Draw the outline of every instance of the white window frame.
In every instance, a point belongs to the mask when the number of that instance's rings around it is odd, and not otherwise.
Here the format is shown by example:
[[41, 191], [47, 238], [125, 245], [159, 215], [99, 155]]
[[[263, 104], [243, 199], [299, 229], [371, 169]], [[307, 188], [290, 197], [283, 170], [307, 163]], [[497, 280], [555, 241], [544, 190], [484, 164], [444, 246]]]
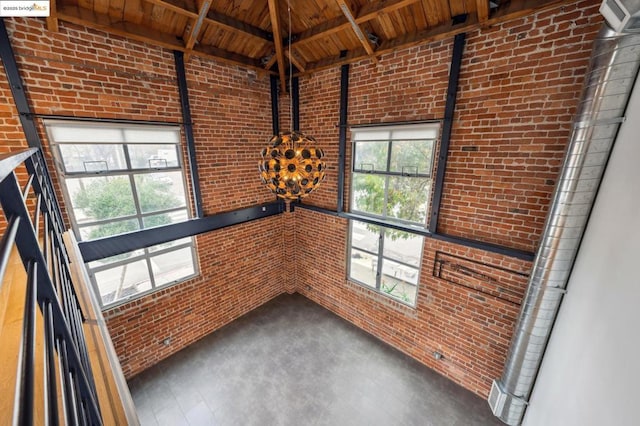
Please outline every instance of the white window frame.
[[[352, 128], [352, 158], [350, 188], [350, 199], [351, 213], [362, 216], [375, 224], [379, 230], [379, 240], [376, 252], [353, 246], [355, 220], [351, 219], [349, 225], [347, 260], [347, 276], [349, 280], [394, 300], [415, 308], [419, 289], [419, 277], [421, 272], [424, 237], [419, 233], [412, 232], [412, 229], [426, 230], [428, 224], [432, 191], [435, 157], [440, 127], [440, 123], [429, 123], [425, 124], [416, 124]], [[429, 183], [424, 214], [425, 219], [423, 223], [392, 217], [387, 210], [387, 199], [390, 181], [392, 177], [412, 179], [411, 178], [429, 179]], [[431, 145], [431, 160], [426, 170], [409, 170], [403, 166], [400, 171], [391, 169], [392, 148], [394, 141], [409, 141], [423, 140]], [[359, 210], [355, 208], [355, 187], [354, 180], [358, 174], [372, 174], [385, 178], [384, 200], [381, 214]], [[389, 224], [399, 225], [404, 232], [412, 233], [421, 239], [420, 250], [418, 257], [419, 261], [417, 266], [385, 256], [384, 239], [386, 234], [393, 231]], [[384, 276], [390, 274], [384, 269], [385, 262], [393, 262], [407, 269], [415, 269], [417, 276], [415, 286], [415, 296], [412, 301], [395, 294], [383, 285]], [[383, 170], [376, 170], [374, 165], [356, 164], [357, 153], [356, 146], [365, 142], [388, 142], [386, 164]], [[372, 271], [376, 273], [375, 286], [357, 279], [352, 270], [353, 250], [372, 256]]]
[[[137, 221], [138, 229], [150, 229], [144, 225], [145, 218], [163, 214], [186, 214], [186, 219], [192, 218], [181, 147], [181, 127], [172, 125], [107, 123], [98, 121], [79, 121], [47, 119], [44, 122], [60, 180], [63, 195], [72, 227], [78, 241], [86, 240], [81, 233], [83, 228], [128, 220]], [[189, 237], [178, 243], [165, 248], [163, 243], [159, 246], [149, 247], [132, 252], [130, 257], [101, 264], [99, 260], [85, 264], [95, 293], [103, 309], [114, 307], [175, 284], [189, 280], [200, 274], [197, 255], [193, 237]], [[75, 215], [72, 201], [67, 185], [68, 180], [88, 177], [125, 177], [131, 186], [132, 195], [135, 208], [135, 213], [119, 217], [78, 223]], [[183, 206], [148, 212], [143, 212], [136, 189], [135, 178], [142, 175], [149, 175], [163, 172], [179, 172], [183, 191], [185, 198]], [[146, 262], [151, 288], [126, 297], [107, 302], [103, 302], [95, 274], [142, 260]], [[61, 151], [61, 145], [92, 145], [90, 144], [112, 145], [121, 146], [126, 167], [115, 170], [102, 169], [86, 171], [86, 162], [84, 171], [67, 170]], [[166, 283], [156, 284], [159, 278], [154, 274], [152, 259], [158, 256], [187, 248], [190, 248], [194, 273]], [[174, 146], [176, 165], [168, 165], [166, 159], [148, 160], [149, 167], [133, 167], [130, 152], [130, 146], [152, 144]], [[80, 128], [96, 130], [96, 141], [65, 140], [56, 140], [54, 133], [56, 128]], [[149, 141], [127, 140], [126, 130], [140, 130], [156, 132], [172, 132], [175, 136], [173, 141]], [[120, 130], [122, 134], [122, 140], [98, 140], [102, 128], [109, 131]], [[107, 162], [98, 160], [94, 163]]]

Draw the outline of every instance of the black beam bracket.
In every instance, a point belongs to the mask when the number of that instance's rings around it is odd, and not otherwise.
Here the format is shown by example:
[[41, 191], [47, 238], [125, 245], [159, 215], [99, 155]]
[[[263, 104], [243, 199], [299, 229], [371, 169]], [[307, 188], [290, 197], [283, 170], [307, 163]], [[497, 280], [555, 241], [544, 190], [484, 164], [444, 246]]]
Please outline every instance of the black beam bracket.
[[[5, 72], [13, 97], [25, 138], [29, 147], [38, 149], [41, 155], [42, 178], [52, 186], [52, 180], [42, 148], [42, 142], [35, 121], [36, 116], [31, 111], [24, 84], [20, 75], [18, 67], [12, 47], [8, 32], [5, 25], [4, 18], [0, 18], [0, 59], [4, 65]], [[52, 197], [55, 201], [55, 206], [54, 211], [61, 223], [63, 222], [58, 200], [53, 193]]]
[[279, 115], [278, 92], [278, 78], [272, 74], [270, 77], [270, 95], [271, 99], [272, 121], [272, 125], [273, 135], [278, 135], [280, 131], [279, 122]]
[[293, 77], [291, 80], [292, 87], [290, 89], [290, 94], [292, 98], [292, 131], [299, 131], [300, 127], [299, 97], [299, 81], [298, 77]]
[[79, 242], [78, 245], [84, 261], [89, 262], [147, 247], [172, 241], [263, 218], [279, 214], [284, 212], [284, 202], [274, 202], [241, 209], [193, 219], [183, 222], [166, 225], [158, 228], [151, 228], [90, 241]]
[[18, 69], [11, 43], [3, 18], [0, 21], [0, 59], [2, 60], [7, 78], [14, 100], [15, 105], [18, 112], [20, 121], [29, 147], [42, 149], [42, 144], [34, 121], [34, 117], [31, 111], [23, 82]]
[[527, 261], [533, 261], [534, 257], [534, 253], [523, 250], [512, 248], [456, 236], [446, 234], [432, 233], [428, 229], [403, 225], [395, 222], [384, 220], [362, 215], [346, 212], [340, 212], [312, 205], [297, 203], [296, 207], [350, 220], [356, 220], [374, 225], [386, 227], [415, 234], [421, 236], [468, 247], [478, 249]]
[[338, 172], [337, 187], [338, 191], [337, 200], [337, 212], [344, 212], [344, 193], [346, 150], [348, 118], [348, 95], [350, 64], [345, 64], [341, 66], [340, 95], [339, 126], [339, 145]]
[[191, 185], [196, 217], [200, 218], [204, 216], [197, 161], [190, 106], [187, 82], [184, 61], [184, 54], [180, 51], [174, 51], [174, 56], [176, 73], [183, 119], [183, 125], [187, 147]]
[[435, 234], [437, 230], [439, 215], [442, 198], [446, 167], [451, 137], [458, 87], [458, 83], [464, 48], [466, 35], [465, 33], [455, 35], [454, 40], [449, 78], [442, 131], [434, 189], [431, 212], [428, 228], [431, 233]]

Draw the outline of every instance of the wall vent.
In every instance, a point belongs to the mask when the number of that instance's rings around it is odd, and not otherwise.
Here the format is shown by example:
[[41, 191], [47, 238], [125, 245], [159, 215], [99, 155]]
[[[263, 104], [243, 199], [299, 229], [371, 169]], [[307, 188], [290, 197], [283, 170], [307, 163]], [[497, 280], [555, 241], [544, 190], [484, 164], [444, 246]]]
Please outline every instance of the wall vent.
[[609, 25], [617, 32], [640, 32], [640, 0], [604, 0], [601, 5], [599, 10], [606, 20]]

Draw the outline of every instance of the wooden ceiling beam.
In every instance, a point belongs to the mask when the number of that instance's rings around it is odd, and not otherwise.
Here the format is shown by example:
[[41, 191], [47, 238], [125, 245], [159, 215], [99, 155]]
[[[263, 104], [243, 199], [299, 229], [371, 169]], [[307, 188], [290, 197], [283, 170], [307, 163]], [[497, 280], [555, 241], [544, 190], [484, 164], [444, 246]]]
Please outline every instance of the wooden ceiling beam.
[[289, 54], [289, 52], [285, 50], [285, 54], [289, 60], [300, 72], [304, 72], [306, 68], [306, 64], [297, 58], [296, 57], [293, 53]]
[[[376, 51], [377, 55], [387, 54], [399, 49], [450, 38], [457, 34], [474, 30], [483, 26], [497, 24], [515, 19], [569, 2], [569, 0], [544, 0], [540, 1], [528, 0], [512, 0], [496, 11], [490, 18], [483, 22], [479, 22], [477, 15], [469, 15], [466, 22], [454, 25], [450, 22], [428, 29], [405, 35], [392, 40], [384, 41]], [[313, 63], [308, 63], [305, 72], [296, 73], [298, 75], [308, 74], [341, 65], [355, 62], [368, 58], [368, 53], [362, 48], [348, 52], [346, 56], [340, 57], [327, 58]]]
[[351, 10], [347, 4], [345, 0], [336, 0], [344, 15], [348, 20], [353, 31], [359, 40], [362, 46], [368, 54], [377, 65], [378, 61], [375, 54], [375, 53], [369, 41], [368, 37], [364, 34], [362, 30], [356, 21]]
[[489, 8], [489, 0], [476, 0], [476, 5], [478, 21], [481, 23], [483, 23], [488, 20], [489, 16], [490, 9]]
[[74, 6], [64, 6], [58, 9], [57, 19], [64, 21], [109, 33], [126, 38], [131, 39], [172, 50], [176, 50], [236, 66], [247, 67], [264, 73], [259, 61], [244, 56], [213, 47], [206, 46], [188, 50], [177, 37], [138, 25], [121, 21], [104, 14], [99, 14], [87, 9]]
[[268, 70], [275, 64], [277, 59], [275, 54], [273, 55], [272, 55], [270, 59], [264, 64], [264, 68]]
[[198, 16], [194, 21], [189, 32], [189, 34], [186, 39], [185, 46], [186, 49], [189, 50], [193, 48], [197, 40], [198, 35], [201, 29], [205, 18], [211, 6], [212, 0], [204, 0], [200, 7], [200, 10]]
[[282, 38], [278, 6], [277, 0], [268, 0], [269, 11], [273, 34], [275, 51], [276, 51], [276, 57], [278, 68], [278, 72], [283, 93], [286, 92], [286, 79], [283, 47], [282, 42], [283, 38]]
[[[309, 29], [299, 34], [296, 40], [292, 44], [293, 48], [294, 46], [316, 40], [344, 30], [349, 28], [351, 24], [345, 16], [336, 18]], [[408, 6], [420, 0], [388, 0], [369, 3], [360, 10], [358, 16], [354, 17], [356, 24], [361, 24], [367, 22], [376, 18], [383, 13], [390, 13], [394, 11]]]
[[[256, 38], [263, 40], [271, 41], [271, 34], [261, 28], [255, 27], [225, 15], [209, 10], [206, 15], [203, 22], [209, 25], [215, 26], [238, 35]], [[199, 13], [183, 8], [187, 6], [178, 0], [144, 0], [150, 3], [163, 7], [176, 13], [194, 19], [198, 19]]]
[[52, 32], [58, 32], [59, 28], [57, 14], [57, 9], [56, 0], [52, 0], [49, 2], [50, 6], [50, 16], [46, 18], [47, 25], [47, 29]]

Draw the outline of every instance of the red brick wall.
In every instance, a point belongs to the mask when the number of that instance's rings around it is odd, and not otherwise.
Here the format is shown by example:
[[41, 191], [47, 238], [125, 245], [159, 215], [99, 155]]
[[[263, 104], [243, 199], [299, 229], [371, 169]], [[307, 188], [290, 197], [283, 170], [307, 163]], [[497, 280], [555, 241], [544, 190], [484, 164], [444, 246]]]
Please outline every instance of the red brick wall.
[[[20, 151], [28, 147], [18, 116], [9, 85], [5, 78], [4, 64], [0, 61], [0, 75], [3, 75], [0, 79], [0, 132], [2, 136], [0, 143], [0, 155]], [[4, 214], [0, 214], [0, 234], [4, 232], [7, 223]], [[27, 171], [22, 168], [18, 172], [18, 177], [24, 177]]]
[[572, 117], [576, 109], [593, 39], [603, 20], [597, 11], [600, 2], [582, 1], [469, 34], [463, 61], [458, 101], [439, 227], [441, 232], [470, 237], [526, 250], [534, 250], [539, 240], [547, 209], [569, 135]]
[[[470, 259], [527, 273], [530, 263], [433, 240], [425, 241], [416, 310], [386, 299], [346, 280], [346, 252], [347, 220], [298, 209], [294, 212], [210, 233], [197, 238], [201, 275], [190, 282], [177, 285], [105, 312], [126, 376], [131, 376], [284, 291], [298, 291], [479, 394], [486, 395], [491, 378], [499, 376], [518, 311], [518, 305], [432, 276], [436, 250]], [[531, 251], [537, 245], [564, 149], [594, 35], [601, 21], [593, 1], [581, 2], [468, 34], [464, 58], [438, 231]], [[172, 52], [62, 22], [59, 33], [49, 33], [40, 19], [6, 20], [34, 113], [182, 122]], [[258, 153], [271, 135], [269, 78], [194, 57], [186, 64], [205, 211], [210, 214], [273, 200], [273, 196], [260, 186], [257, 170]], [[432, 119], [443, 117], [452, 41], [446, 40], [385, 55], [375, 68], [368, 60], [352, 65], [350, 79], [349, 124], [358, 124]], [[325, 184], [307, 201], [323, 207], [336, 208], [340, 71], [337, 67], [300, 80], [301, 130], [316, 137], [326, 150], [331, 167]], [[304, 247], [304, 256], [314, 262], [296, 265], [286, 281], [278, 279], [286, 264], [283, 255], [294, 247]], [[14, 109], [4, 107], [0, 129], [21, 138]], [[288, 130], [289, 97], [280, 96], [281, 130]], [[2, 74], [0, 88], [4, 106], [10, 102], [8, 86]], [[288, 231], [292, 222], [307, 233]], [[431, 353], [438, 350], [445, 358], [436, 362]], [[168, 347], [161, 343], [167, 336], [173, 339]]]
[[[197, 238], [201, 275], [189, 282], [176, 285], [107, 311], [104, 314], [125, 375], [130, 377], [255, 308], [284, 291], [284, 285], [280, 282], [281, 270], [284, 259], [282, 219], [280, 215], [204, 234]], [[171, 345], [165, 346], [162, 341], [171, 337]]]
[[[314, 261], [297, 267], [298, 286], [297, 291], [379, 338], [480, 395], [486, 396], [491, 379], [499, 377], [504, 363], [514, 323], [519, 311], [518, 304], [433, 277], [435, 250], [527, 274], [532, 265], [528, 262], [491, 254], [482, 251], [426, 239], [423, 251], [419, 290], [415, 309], [378, 294], [346, 279], [347, 220], [307, 210], [296, 209], [298, 227], [303, 227], [313, 223], [313, 228], [322, 232], [300, 232], [296, 234], [296, 244], [307, 249]], [[432, 355], [436, 350], [445, 356], [437, 362]], [[520, 290], [520, 297], [524, 291], [524, 284]]]
[[[201, 274], [197, 278], [104, 312], [126, 377], [130, 377], [284, 291], [286, 285], [279, 279], [284, 249], [283, 216], [277, 216], [199, 236], [196, 240]], [[172, 52], [63, 22], [58, 33], [47, 32], [44, 19], [6, 19], [10, 37], [32, 110], [35, 114], [42, 114], [171, 122], [183, 122]], [[208, 214], [236, 209], [270, 201], [275, 198], [261, 185], [257, 168], [260, 150], [271, 137], [271, 104], [268, 77], [193, 57], [186, 65], [204, 208]], [[2, 148], [26, 145], [4, 74], [0, 76], [1, 111], [0, 130], [6, 137]], [[44, 127], [38, 121], [50, 169], [54, 170]], [[169, 347], [160, 343], [167, 337], [173, 338]]]
[[258, 171], [259, 153], [269, 140], [272, 132], [271, 115], [271, 101], [268, 76], [258, 77], [255, 72], [235, 68], [194, 57], [186, 66], [194, 133], [204, 208], [205, 214], [212, 214], [271, 201], [275, 199], [261, 184]]
[[5, 77], [4, 63], [0, 62], [0, 94], [0, 127], [2, 134], [2, 140], [0, 144], [0, 154], [22, 150], [28, 147], [19, 119], [10, 88], [9, 84]]
[[[575, 112], [593, 40], [602, 22], [595, 1], [582, 1], [467, 34], [438, 228], [439, 232], [533, 252], [537, 247]], [[492, 379], [500, 376], [519, 309], [518, 304], [432, 276], [436, 251], [450, 253], [495, 266], [510, 264], [509, 269], [529, 273], [532, 264], [431, 239], [425, 241], [416, 309], [408, 308], [346, 280], [346, 266], [348, 221], [300, 209], [296, 210], [298, 229], [314, 229], [318, 232], [296, 233], [296, 245], [308, 249], [314, 264], [297, 268], [298, 291], [482, 396], [486, 396]], [[437, 119], [443, 118], [453, 41], [448, 40], [408, 49], [381, 57], [377, 67], [366, 60], [350, 66], [348, 121], [351, 125]], [[329, 154], [330, 173], [323, 187], [308, 199], [308, 203], [327, 208], [336, 208], [337, 153], [340, 70], [331, 69], [301, 80], [301, 129], [317, 138]], [[432, 357], [433, 350], [445, 355], [439, 362]], [[521, 296], [527, 283], [524, 279], [519, 290]], [[350, 162], [351, 147], [347, 148], [347, 166]]]

